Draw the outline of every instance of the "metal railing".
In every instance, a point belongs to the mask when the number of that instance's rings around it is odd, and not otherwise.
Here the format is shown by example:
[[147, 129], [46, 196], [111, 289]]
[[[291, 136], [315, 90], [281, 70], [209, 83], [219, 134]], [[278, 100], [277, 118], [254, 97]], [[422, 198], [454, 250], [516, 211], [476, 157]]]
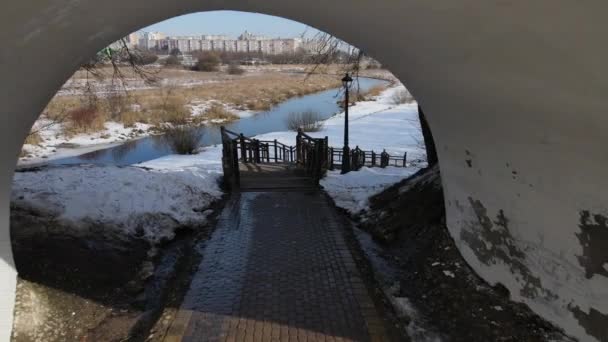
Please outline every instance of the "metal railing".
[[[238, 188], [240, 184], [240, 176], [239, 163], [251, 163], [255, 164], [274, 163], [293, 163], [304, 169], [307, 176], [312, 177], [317, 184], [328, 169], [342, 168], [343, 149], [329, 147], [328, 138], [314, 138], [299, 129], [296, 138], [296, 146], [290, 146], [274, 140], [260, 140], [248, 137], [221, 127], [222, 142], [223, 146], [222, 159], [225, 180], [229, 186]], [[358, 170], [365, 166], [370, 167], [379, 167], [384, 168], [388, 166], [403, 167], [408, 167], [407, 152], [401, 156], [391, 155], [384, 150], [380, 153], [363, 150], [357, 147], [349, 151], [351, 170]]]
[[[350, 150], [351, 166], [351, 170], [358, 170], [364, 166], [373, 167], [379, 167], [384, 168], [388, 166], [403, 167], [408, 167], [407, 152], [406, 152], [401, 156], [391, 155], [385, 151], [378, 153], [372, 150], [361, 150], [358, 146], [355, 148]], [[337, 148], [329, 147], [329, 164], [328, 168], [332, 170], [341, 167], [343, 155], [343, 148]]]

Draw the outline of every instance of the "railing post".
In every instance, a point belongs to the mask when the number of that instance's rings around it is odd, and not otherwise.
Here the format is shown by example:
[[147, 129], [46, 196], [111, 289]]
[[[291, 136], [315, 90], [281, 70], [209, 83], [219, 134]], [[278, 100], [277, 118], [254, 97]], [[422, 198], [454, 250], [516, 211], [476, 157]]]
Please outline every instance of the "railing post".
[[376, 165], [376, 154], [372, 149], [371, 155], [371, 159], [372, 167], [375, 167]]
[[247, 146], [248, 162], [254, 162], [253, 155], [253, 143], [252, 141], [248, 143]]
[[274, 162], [277, 163], [278, 161], [278, 154], [277, 143], [277, 139], [274, 139]]
[[407, 167], [407, 152], [404, 153], [403, 162], [403, 167]]
[[323, 157], [323, 164], [327, 165], [328, 161], [329, 145], [328, 140], [328, 136], [325, 136], [323, 143], [322, 155]]
[[360, 164], [359, 169], [362, 167], [364, 167], [366, 164], [366, 155], [365, 151], [361, 150], [359, 159], [361, 163], [361, 166]]
[[243, 134], [241, 133], [239, 137], [240, 139], [241, 150], [241, 154], [243, 162], [247, 163], [247, 149], [245, 143], [245, 138]]
[[329, 150], [329, 168], [330, 170], [334, 170], [334, 151], [333, 147], [330, 147]]
[[302, 129], [300, 128], [299, 127], [298, 132], [296, 139], [296, 163], [299, 164], [302, 162], [302, 144], [301, 139], [302, 141]]
[[381, 154], [381, 167], [384, 168], [389, 165], [389, 159], [390, 157], [386, 151], [385, 149]]
[[325, 156], [324, 150], [325, 152], [325, 140], [323, 139], [318, 139], [315, 147], [316, 149], [316, 154], [315, 175], [315, 183], [318, 185], [323, 171], [323, 165], [325, 161], [324, 154]]
[[254, 140], [253, 145], [253, 151], [255, 163], [261, 163], [260, 154], [260, 144], [259, 140]]
[[233, 184], [237, 187], [241, 186], [240, 185], [240, 171], [239, 167], [238, 150], [238, 149], [236, 141], [235, 139], [232, 143], [233, 155], [232, 161], [233, 163]]

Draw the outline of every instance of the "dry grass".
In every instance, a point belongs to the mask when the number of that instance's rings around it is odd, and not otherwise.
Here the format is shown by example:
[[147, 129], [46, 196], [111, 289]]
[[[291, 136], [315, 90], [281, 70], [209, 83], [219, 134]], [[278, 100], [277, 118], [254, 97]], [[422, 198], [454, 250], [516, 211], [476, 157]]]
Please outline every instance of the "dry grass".
[[24, 144], [34, 145], [38, 145], [43, 142], [42, 138], [38, 132], [31, 132], [26, 138]]
[[241, 75], [245, 73], [245, 70], [235, 63], [231, 63], [228, 67], [227, 69], [227, 73], [231, 75]]
[[109, 94], [100, 100], [100, 106], [102, 111], [106, 112], [109, 118], [114, 121], [119, 121], [123, 112], [125, 112], [131, 109], [132, 101], [125, 92], [117, 91]]
[[68, 132], [63, 132], [69, 135], [73, 135], [83, 133], [90, 133], [99, 131], [105, 129], [104, 123], [107, 121], [107, 117], [96, 107], [90, 106], [83, 106], [70, 110], [67, 115], [68, 123], [66, 128]]
[[397, 104], [413, 103], [415, 100], [413, 96], [407, 91], [402, 89], [403, 90], [398, 91], [394, 93], [391, 99], [393, 103], [394, 104], [399, 105]]
[[[181, 87], [177, 85], [162, 86], [155, 89], [135, 90], [128, 94], [117, 92], [104, 97], [99, 97], [91, 107], [91, 99], [84, 96], [56, 96], [45, 109], [44, 114], [48, 119], [65, 123], [65, 134], [69, 136], [79, 133], [89, 133], [104, 129], [104, 122], [111, 120], [123, 123], [126, 127], [131, 127], [137, 122], [147, 123], [161, 127], [165, 123], [176, 125], [183, 125], [192, 121], [190, 109], [185, 105], [192, 102], [214, 100], [242, 110], [266, 111], [291, 97], [300, 96], [340, 86], [339, 76], [313, 75], [307, 78], [302, 74], [293, 74], [269, 71], [264, 73], [256, 72], [249, 72], [241, 76], [233, 76], [222, 73], [204, 73], [165, 69], [159, 72], [159, 77], [165, 77], [174, 81], [178, 79], [197, 80], [212, 80], [215, 81], [194, 87]], [[235, 115], [216, 107], [204, 114], [206, 119], [236, 120]], [[89, 107], [95, 110], [83, 111]], [[73, 77], [78, 78], [80, 71]], [[129, 78], [129, 71], [125, 71]]]
[[127, 111], [120, 113], [119, 122], [124, 123], [122, 124], [126, 127], [131, 127], [135, 126], [136, 123], [148, 123], [150, 118], [149, 117], [149, 116], [142, 112], [130, 110], [131, 111]]
[[380, 95], [383, 91], [387, 89], [387, 86], [381, 85], [377, 85], [365, 91], [354, 91], [352, 96], [351, 96], [349, 100], [350, 100], [351, 104], [355, 104], [356, 102], [363, 101], [372, 101], [375, 97]]
[[230, 111], [226, 110], [224, 106], [218, 103], [213, 103], [211, 107], [206, 110], [202, 116], [205, 120], [214, 120], [233, 121], [238, 120], [239, 116]]
[[378, 85], [369, 89], [364, 93], [367, 98], [370, 98], [378, 96], [384, 91], [388, 88], [387, 87], [383, 85]]
[[[277, 74], [261, 75], [249, 76], [237, 79], [232, 79], [189, 88], [178, 88], [174, 90], [175, 94], [183, 98], [185, 102], [215, 100], [239, 108], [260, 111], [269, 110], [273, 106], [291, 97], [304, 95], [340, 86], [340, 80], [334, 76], [314, 75], [307, 79], [302, 75]], [[142, 105], [153, 100], [153, 98], [159, 96], [159, 90], [138, 91], [138, 100]]]

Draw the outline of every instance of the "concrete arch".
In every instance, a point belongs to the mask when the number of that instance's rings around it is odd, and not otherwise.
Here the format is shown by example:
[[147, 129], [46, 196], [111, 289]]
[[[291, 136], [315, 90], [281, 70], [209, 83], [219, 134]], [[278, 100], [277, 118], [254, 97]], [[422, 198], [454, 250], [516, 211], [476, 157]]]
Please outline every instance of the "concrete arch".
[[603, 149], [608, 143], [605, 93], [608, 89], [608, 45], [604, 44], [608, 28], [605, 18], [608, 2], [595, 0], [579, 3], [566, 0], [511, 1], [385, 0], [368, 1], [272, 0], [107, 0], [102, 2], [90, 0], [23, 1], [7, 0], [1, 5], [0, 38], [1, 111], [0, 140], [0, 280], [0, 340], [9, 340], [15, 281], [9, 238], [9, 203], [13, 168], [24, 137], [45, 104], [81, 62], [108, 43], [136, 29], [170, 17], [193, 12], [226, 9], [266, 13], [300, 21], [330, 32], [378, 57], [411, 89], [423, 106], [437, 145], [446, 199], [448, 226], [466, 260], [486, 281], [505, 284], [514, 300], [526, 302], [534, 311], [584, 340], [607, 340], [604, 326], [608, 321], [608, 253], [604, 245], [608, 240], [608, 194], [603, 190], [608, 188], [608, 155]]

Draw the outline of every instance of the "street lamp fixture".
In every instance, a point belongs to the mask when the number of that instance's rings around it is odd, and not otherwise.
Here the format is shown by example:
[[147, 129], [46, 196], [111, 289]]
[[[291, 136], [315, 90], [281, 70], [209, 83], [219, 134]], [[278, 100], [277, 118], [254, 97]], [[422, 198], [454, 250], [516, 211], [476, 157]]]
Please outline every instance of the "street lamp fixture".
[[347, 72], [345, 76], [346, 77], [342, 78], [342, 83], [345, 89], [345, 102], [344, 106], [345, 112], [344, 138], [344, 145], [342, 159], [342, 163], [341, 174], [349, 173], [350, 169], [350, 159], [349, 136], [349, 91], [352, 84], [353, 80]]

